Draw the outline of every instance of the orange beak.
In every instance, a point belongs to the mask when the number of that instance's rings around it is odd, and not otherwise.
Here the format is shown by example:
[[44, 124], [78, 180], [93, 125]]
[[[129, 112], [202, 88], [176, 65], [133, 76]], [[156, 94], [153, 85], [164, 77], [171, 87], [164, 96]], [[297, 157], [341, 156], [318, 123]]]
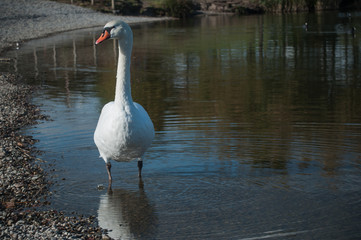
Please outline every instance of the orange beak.
[[110, 38], [110, 35], [108, 31], [106, 30], [104, 30], [104, 31], [100, 37], [99, 37], [95, 43], [96, 45], [104, 41], [109, 38]]

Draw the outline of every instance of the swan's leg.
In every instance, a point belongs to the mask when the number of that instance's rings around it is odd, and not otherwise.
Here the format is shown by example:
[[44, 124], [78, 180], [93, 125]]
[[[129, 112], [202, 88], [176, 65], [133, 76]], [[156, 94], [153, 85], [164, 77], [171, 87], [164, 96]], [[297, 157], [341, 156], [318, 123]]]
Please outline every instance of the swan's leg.
[[111, 163], [109, 162], [106, 163], [106, 168], [108, 173], [109, 183], [110, 186], [112, 182], [111, 171]]
[[143, 161], [142, 160], [138, 160], [138, 175], [140, 179], [141, 177], [141, 173], [143, 165]]
[[141, 177], [140, 176], [138, 185], [140, 190], [144, 190], [144, 183]]

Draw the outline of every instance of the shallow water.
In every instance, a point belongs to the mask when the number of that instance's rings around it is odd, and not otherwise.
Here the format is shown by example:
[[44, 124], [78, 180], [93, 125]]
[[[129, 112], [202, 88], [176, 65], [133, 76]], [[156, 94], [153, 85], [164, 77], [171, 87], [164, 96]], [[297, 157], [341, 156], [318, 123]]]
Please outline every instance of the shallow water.
[[[132, 87], [133, 99], [144, 106], [153, 120], [156, 130], [156, 137], [151, 148], [145, 155], [142, 181], [137, 180], [137, 162], [113, 163], [113, 190], [107, 191], [107, 174], [93, 141], [93, 133], [102, 106], [114, 97], [117, 46], [112, 40], [96, 47], [92, 45], [102, 29], [79, 30], [28, 42], [16, 50], [7, 53], [9, 57], [17, 57], [15, 62], [1, 64], [1, 68], [21, 73], [33, 84], [41, 86], [34, 100], [53, 119], [26, 130], [40, 141], [36, 146], [45, 153], [39, 157], [46, 161], [54, 183], [51, 207], [64, 211], [98, 215], [100, 226], [111, 230], [110, 235], [115, 238], [132, 239], [356, 239], [361, 237], [361, 115], [360, 37], [351, 33], [352, 25], [360, 28], [361, 16], [356, 12], [350, 20], [345, 14], [331, 13], [276, 16], [272, 15], [239, 17], [221, 16], [202, 17], [187, 21], [176, 21], [134, 26], [134, 45], [132, 61]], [[308, 21], [308, 31], [302, 25]]]

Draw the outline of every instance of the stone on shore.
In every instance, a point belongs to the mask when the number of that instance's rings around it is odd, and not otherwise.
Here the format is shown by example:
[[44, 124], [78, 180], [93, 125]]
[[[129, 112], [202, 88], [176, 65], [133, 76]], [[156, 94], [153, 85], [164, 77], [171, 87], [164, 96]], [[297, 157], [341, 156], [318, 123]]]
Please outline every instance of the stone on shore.
[[68, 239], [72, 238], [79, 239], [102, 239], [103, 232], [97, 224], [96, 218], [93, 216], [88, 217], [66, 216], [64, 213], [53, 210], [39, 210], [39, 206], [48, 205], [47, 198], [50, 194], [49, 189], [49, 184], [46, 172], [42, 169], [39, 159], [35, 157], [37, 152], [33, 145], [36, 141], [30, 136], [24, 136], [18, 131], [25, 126], [32, 125], [46, 118], [35, 105], [30, 103], [31, 95], [33, 89], [31, 87], [21, 83], [21, 77], [11, 74], [2, 74], [0, 78], [0, 184], [0, 239]]

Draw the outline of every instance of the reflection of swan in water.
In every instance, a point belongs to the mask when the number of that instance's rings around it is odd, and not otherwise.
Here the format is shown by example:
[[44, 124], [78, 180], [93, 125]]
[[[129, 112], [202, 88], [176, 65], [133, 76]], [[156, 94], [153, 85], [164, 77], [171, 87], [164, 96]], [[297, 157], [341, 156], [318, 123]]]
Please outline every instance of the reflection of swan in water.
[[107, 194], [102, 195], [100, 198], [100, 203], [98, 211], [98, 221], [101, 228], [109, 230], [108, 236], [115, 239], [138, 239], [142, 237], [147, 238], [153, 238], [156, 228], [157, 219], [154, 212], [154, 208], [150, 205], [143, 188], [143, 183], [140, 179], [139, 191], [135, 191], [120, 189], [109, 189]]

